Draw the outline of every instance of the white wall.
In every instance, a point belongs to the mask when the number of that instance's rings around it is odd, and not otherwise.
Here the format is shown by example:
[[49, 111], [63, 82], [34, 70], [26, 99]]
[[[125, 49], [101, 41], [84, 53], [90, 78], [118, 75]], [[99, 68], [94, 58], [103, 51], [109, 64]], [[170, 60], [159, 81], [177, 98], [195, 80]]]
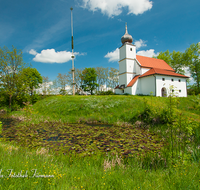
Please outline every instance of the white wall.
[[126, 86], [127, 78], [126, 73], [122, 74], [120, 74], [119, 77], [119, 86], [123, 85], [124, 83]]
[[123, 94], [121, 89], [115, 89], [115, 93], [118, 94]]
[[135, 69], [136, 75], [140, 75], [141, 73], [141, 69], [139, 65], [135, 59]]
[[141, 94], [140, 89], [141, 91], [140, 83], [140, 79], [138, 79], [131, 88], [131, 94], [134, 95]]
[[126, 71], [129, 72], [134, 73], [135, 68], [133, 67], [135, 67], [134, 60], [127, 59], [126, 62]]
[[153, 92], [152, 96], [153, 94], [155, 97], [155, 77], [153, 76], [148, 76], [146, 77], [140, 78], [141, 86], [141, 94], [146, 95], [150, 95], [151, 92]]
[[126, 72], [126, 61], [124, 60], [120, 62], [119, 63], [119, 74]]
[[126, 78], [126, 83], [127, 81], [126, 86], [127, 86], [134, 77], [135, 76], [132, 72], [132, 75], [131, 73], [127, 73]]
[[142, 75], [151, 69], [149, 68], [141, 68], [141, 75]]
[[133, 45], [126, 44], [126, 58], [135, 59], [136, 57], [136, 47], [137, 46]]
[[[157, 96], [162, 96], [162, 92], [161, 91], [164, 86], [167, 90], [167, 96], [171, 95], [170, 94], [170, 86], [172, 86], [173, 84], [174, 90], [174, 95], [180, 97], [187, 97], [187, 91], [186, 82], [186, 78], [176, 77], [172, 76], [156, 75], [157, 82], [156, 83], [157, 92]], [[165, 80], [164, 82], [162, 79], [163, 77]], [[174, 81], [170, 80], [173, 79]], [[179, 81], [180, 79], [180, 83]], [[179, 91], [180, 89], [180, 93]]]
[[119, 70], [119, 85], [123, 85], [123, 83], [126, 87], [128, 84], [133, 78], [135, 74], [134, 70], [136, 70], [135, 67], [136, 50], [136, 46], [134, 45], [129, 44], [125, 44], [121, 47], [120, 48], [120, 53]]
[[[131, 59], [135, 59], [136, 57], [136, 46], [132, 44], [124, 44], [124, 45], [120, 47], [120, 55], [119, 60], [122, 60], [126, 58]], [[131, 50], [132, 48], [132, 52]]]

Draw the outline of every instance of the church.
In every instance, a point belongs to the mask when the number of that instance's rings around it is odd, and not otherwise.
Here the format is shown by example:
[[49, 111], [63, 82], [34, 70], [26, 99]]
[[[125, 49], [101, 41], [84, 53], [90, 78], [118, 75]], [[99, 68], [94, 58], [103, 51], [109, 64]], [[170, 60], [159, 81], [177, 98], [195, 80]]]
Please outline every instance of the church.
[[136, 46], [132, 44], [133, 40], [132, 36], [128, 34], [127, 26], [126, 24], [125, 33], [121, 39], [122, 45], [119, 49], [120, 53], [119, 58], [119, 85], [115, 89], [115, 93], [118, 94], [144, 95], [150, 95], [163, 97], [167, 97], [172, 94], [179, 97], [187, 97], [187, 91], [186, 80], [190, 77], [176, 73], [173, 68], [168, 65], [165, 61], [159, 59], [146, 57], [144, 56], [136, 55]]

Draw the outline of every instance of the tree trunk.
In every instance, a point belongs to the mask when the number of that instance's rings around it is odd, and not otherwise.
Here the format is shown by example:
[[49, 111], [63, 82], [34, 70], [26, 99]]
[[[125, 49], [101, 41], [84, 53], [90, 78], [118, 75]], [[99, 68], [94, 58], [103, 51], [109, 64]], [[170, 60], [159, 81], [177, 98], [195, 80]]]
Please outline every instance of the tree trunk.
[[11, 106], [12, 96], [11, 94], [9, 97], [9, 108], [11, 111]]

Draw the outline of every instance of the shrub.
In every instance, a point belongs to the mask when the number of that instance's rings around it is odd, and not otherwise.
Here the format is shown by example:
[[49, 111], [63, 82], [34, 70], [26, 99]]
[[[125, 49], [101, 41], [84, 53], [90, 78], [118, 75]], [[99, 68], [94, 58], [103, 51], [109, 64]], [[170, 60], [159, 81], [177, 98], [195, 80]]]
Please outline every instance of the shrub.
[[113, 91], [109, 90], [107, 91], [100, 91], [96, 94], [99, 95], [115, 95], [115, 93]]

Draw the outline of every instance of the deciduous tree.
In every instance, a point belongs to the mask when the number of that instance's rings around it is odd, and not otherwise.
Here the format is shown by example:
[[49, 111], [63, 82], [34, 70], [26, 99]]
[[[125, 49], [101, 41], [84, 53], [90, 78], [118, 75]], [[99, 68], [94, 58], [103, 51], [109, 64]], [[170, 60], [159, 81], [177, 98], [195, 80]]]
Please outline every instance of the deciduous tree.
[[110, 68], [108, 75], [109, 82], [108, 85], [109, 87], [114, 88], [118, 85], [119, 81], [119, 76], [118, 78], [119, 70], [114, 68]]
[[85, 68], [82, 73], [81, 76], [82, 81], [83, 79], [83, 85], [81, 86], [84, 91], [90, 91], [90, 92], [92, 96], [94, 90], [99, 86], [96, 82], [97, 78], [97, 76], [96, 72], [94, 68]]
[[185, 73], [184, 69], [186, 66], [187, 65], [184, 59], [183, 53], [178, 51], [179, 52], [173, 51], [171, 54], [168, 49], [167, 51], [163, 52], [162, 53], [161, 51], [157, 57], [158, 59], [162, 59], [163, 60], [167, 63], [174, 69], [176, 73], [183, 74]]
[[37, 70], [36, 68], [26, 67], [28, 68], [24, 68], [21, 73], [22, 80], [24, 81], [24, 84], [26, 87], [31, 96], [33, 95], [34, 89], [40, 88], [39, 87], [39, 85], [42, 84], [43, 79], [41, 75]]
[[17, 50], [13, 45], [12, 50], [10, 50], [6, 47], [5, 46], [2, 50], [0, 47], [0, 85], [4, 92], [9, 98], [9, 107], [11, 110], [12, 104], [12, 99], [14, 95], [20, 94], [24, 87], [22, 83], [24, 81], [20, 80], [20, 73], [26, 64], [23, 61], [22, 52], [21, 50]]
[[186, 50], [184, 54], [184, 57], [188, 65], [191, 75], [193, 78], [195, 82], [197, 87], [198, 93], [200, 93], [200, 44], [198, 43], [196, 44], [190, 44], [192, 45], [188, 48]]

